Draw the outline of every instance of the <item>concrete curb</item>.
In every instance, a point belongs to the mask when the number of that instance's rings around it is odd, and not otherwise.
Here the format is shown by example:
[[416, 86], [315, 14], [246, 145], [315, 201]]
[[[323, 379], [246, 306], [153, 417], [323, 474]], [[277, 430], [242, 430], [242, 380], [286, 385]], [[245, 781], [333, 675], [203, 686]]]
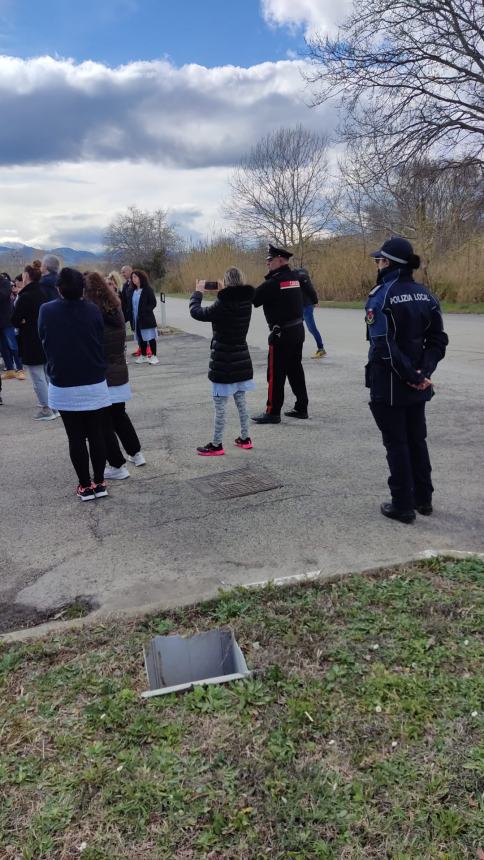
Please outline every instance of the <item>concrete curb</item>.
[[[0, 643], [6, 644], [31, 640], [35, 641], [51, 634], [67, 633], [102, 624], [113, 622], [117, 620], [134, 621], [181, 607], [194, 606], [205, 603], [217, 598], [218, 590], [197, 600], [189, 599], [179, 602], [173, 606], [167, 606], [166, 602], [160, 602], [119, 610], [108, 610], [101, 608], [81, 618], [64, 621], [53, 621], [44, 623], [34, 627], [13, 631], [0, 635]], [[484, 553], [456, 550], [448, 550], [442, 553], [429, 548], [417, 555], [394, 563], [389, 562], [378, 567], [356, 568], [350, 571], [326, 574], [319, 570], [272, 579], [237, 585], [231, 585], [230, 590], [237, 588], [250, 590], [263, 588], [269, 585], [284, 587], [319, 580], [323, 583], [337, 582], [356, 574], [378, 577], [384, 571], [392, 567], [397, 571], [412, 563], [436, 557], [462, 559], [473, 557], [484, 560]]]

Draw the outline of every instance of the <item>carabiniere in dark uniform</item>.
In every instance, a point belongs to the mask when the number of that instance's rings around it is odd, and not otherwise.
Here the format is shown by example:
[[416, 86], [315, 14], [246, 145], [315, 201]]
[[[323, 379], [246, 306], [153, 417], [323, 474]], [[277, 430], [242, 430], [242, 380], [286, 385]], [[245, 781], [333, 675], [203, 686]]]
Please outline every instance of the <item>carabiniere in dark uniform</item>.
[[279, 259], [282, 263], [275, 268], [270, 268], [264, 282], [255, 290], [254, 307], [262, 306], [270, 329], [267, 377], [268, 383], [268, 392], [266, 412], [253, 417], [254, 422], [261, 424], [273, 424], [280, 423], [280, 414], [284, 399], [284, 385], [287, 377], [296, 399], [294, 409], [284, 413], [290, 417], [307, 419], [308, 398], [302, 361], [302, 353], [305, 336], [303, 320], [303, 299], [300, 282], [296, 275], [291, 269], [287, 262], [293, 255], [287, 250], [268, 245], [268, 264]]
[[445, 355], [448, 338], [443, 329], [443, 321], [438, 300], [426, 287], [414, 281], [412, 271], [420, 266], [420, 260], [407, 240], [395, 237], [383, 243], [380, 250], [373, 253], [379, 267], [377, 286], [370, 292], [366, 306], [367, 337], [370, 342], [368, 361], [366, 368], [366, 384], [370, 391], [370, 408], [382, 436], [390, 472], [388, 482], [393, 502], [381, 504], [382, 515], [407, 523], [415, 521], [415, 509], [426, 516], [432, 513], [432, 494], [431, 467], [426, 440], [425, 405], [434, 395], [431, 377], [438, 363]]

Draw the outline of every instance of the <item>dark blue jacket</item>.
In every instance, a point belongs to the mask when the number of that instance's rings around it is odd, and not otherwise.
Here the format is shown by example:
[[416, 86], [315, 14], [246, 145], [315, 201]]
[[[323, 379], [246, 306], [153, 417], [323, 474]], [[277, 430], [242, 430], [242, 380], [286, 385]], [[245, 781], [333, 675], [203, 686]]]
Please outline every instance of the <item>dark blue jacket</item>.
[[59, 299], [59, 293], [57, 289], [57, 284], [58, 274], [56, 273], [49, 272], [43, 276], [40, 280], [40, 285], [43, 289], [47, 301], [50, 301]]
[[83, 299], [75, 300], [59, 299], [42, 304], [39, 315], [39, 333], [47, 360], [47, 373], [54, 386], [63, 387], [79, 386], [99, 383], [106, 379], [106, 362], [104, 354], [104, 325], [101, 312], [96, 305]]
[[409, 384], [418, 384], [425, 377], [430, 378], [439, 362], [445, 355], [448, 338], [443, 329], [443, 322], [439, 303], [436, 297], [422, 285], [415, 282], [409, 267], [394, 267], [383, 270], [381, 280], [370, 293], [366, 305], [367, 338], [370, 342], [368, 362], [366, 369], [366, 384], [370, 389], [370, 400], [393, 406], [407, 406], [428, 400], [434, 395], [432, 386], [423, 391], [411, 388]]

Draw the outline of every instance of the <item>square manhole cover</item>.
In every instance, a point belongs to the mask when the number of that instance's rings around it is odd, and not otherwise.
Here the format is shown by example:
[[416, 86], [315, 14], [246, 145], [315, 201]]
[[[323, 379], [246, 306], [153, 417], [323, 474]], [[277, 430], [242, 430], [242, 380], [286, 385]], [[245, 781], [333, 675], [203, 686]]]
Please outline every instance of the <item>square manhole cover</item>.
[[282, 487], [283, 483], [264, 468], [249, 468], [245, 467], [199, 478], [189, 479], [187, 483], [191, 484], [204, 496], [220, 500], [250, 495]]

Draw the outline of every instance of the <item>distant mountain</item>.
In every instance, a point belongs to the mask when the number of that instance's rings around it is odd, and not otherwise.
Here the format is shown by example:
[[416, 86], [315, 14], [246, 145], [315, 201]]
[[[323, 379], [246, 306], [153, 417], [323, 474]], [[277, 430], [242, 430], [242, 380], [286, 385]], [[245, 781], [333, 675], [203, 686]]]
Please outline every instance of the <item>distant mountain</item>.
[[60, 247], [44, 253], [51, 253], [62, 258], [65, 264], [72, 264], [74, 265], [78, 262], [85, 261], [91, 259], [100, 259], [104, 255], [85, 250], [77, 250], [67, 247]]
[[64, 265], [76, 265], [81, 262], [92, 260], [98, 260], [103, 258], [103, 254], [97, 253], [87, 250], [78, 250], [67, 247], [60, 247], [52, 249], [40, 249], [18, 243], [13, 243], [6, 245], [0, 245], [0, 260], [8, 258], [13, 262], [17, 261], [21, 264], [36, 258], [40, 258], [49, 252], [59, 257]]

